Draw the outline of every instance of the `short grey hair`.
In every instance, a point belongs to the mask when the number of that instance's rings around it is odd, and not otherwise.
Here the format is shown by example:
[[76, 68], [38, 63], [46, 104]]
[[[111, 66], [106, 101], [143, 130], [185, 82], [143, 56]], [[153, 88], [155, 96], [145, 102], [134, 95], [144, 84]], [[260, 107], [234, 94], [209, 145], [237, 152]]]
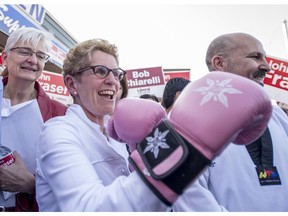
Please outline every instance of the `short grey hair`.
[[45, 52], [48, 53], [50, 52], [53, 35], [52, 33], [43, 31], [35, 28], [29, 27], [24, 27], [18, 29], [11, 33], [11, 34], [8, 38], [4, 49], [7, 53], [8, 52], [19, 42], [28, 43], [34, 45], [32, 46], [37, 46], [39, 42], [44, 42]]

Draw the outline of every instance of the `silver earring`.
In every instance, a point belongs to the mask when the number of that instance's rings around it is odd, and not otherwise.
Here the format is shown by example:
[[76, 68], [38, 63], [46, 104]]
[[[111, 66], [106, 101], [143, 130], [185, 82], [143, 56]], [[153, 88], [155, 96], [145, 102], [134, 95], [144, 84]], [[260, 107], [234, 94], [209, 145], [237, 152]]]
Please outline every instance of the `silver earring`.
[[77, 95], [77, 92], [75, 90], [74, 95]]

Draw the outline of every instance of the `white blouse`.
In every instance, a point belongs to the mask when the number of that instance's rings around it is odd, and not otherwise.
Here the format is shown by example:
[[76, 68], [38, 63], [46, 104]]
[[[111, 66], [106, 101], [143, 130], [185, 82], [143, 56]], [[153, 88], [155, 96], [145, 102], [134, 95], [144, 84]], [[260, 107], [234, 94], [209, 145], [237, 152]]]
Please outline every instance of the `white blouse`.
[[103, 135], [99, 126], [88, 119], [79, 105], [70, 105], [65, 116], [57, 117], [51, 119], [45, 123], [38, 148], [36, 178], [36, 193], [40, 211], [90, 211], [165, 211], [169, 210], [150, 190], [135, 172], [130, 174], [127, 161], [128, 155], [125, 144], [116, 141]]

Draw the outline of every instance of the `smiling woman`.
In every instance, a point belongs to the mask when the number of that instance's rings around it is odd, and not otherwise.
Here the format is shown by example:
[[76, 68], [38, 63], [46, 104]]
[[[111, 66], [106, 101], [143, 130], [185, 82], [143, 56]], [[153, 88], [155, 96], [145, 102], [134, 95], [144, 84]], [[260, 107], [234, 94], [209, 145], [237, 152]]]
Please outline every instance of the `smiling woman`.
[[9, 37], [2, 53], [3, 63], [6, 67], [2, 75], [5, 76], [3, 80], [4, 87], [3, 98], [3, 105], [1, 111], [2, 124], [6, 126], [1, 128], [2, 140], [1, 144], [8, 147], [12, 150], [15, 157], [15, 162], [8, 166], [0, 167], [0, 189], [12, 192], [19, 191], [19, 193], [11, 193], [9, 197], [0, 194], [0, 205], [4, 211], [37, 211], [38, 207], [35, 198], [35, 189], [36, 147], [38, 144], [38, 137], [43, 123], [54, 116], [63, 115], [68, 107], [56, 101], [50, 99], [37, 80], [42, 73], [45, 63], [49, 57], [49, 53], [52, 35], [33, 28], [22, 28], [13, 32]]
[[[105, 125], [105, 117], [113, 113], [120, 84], [126, 72], [119, 68], [117, 47], [105, 40], [99, 39], [91, 39], [78, 44], [69, 51], [63, 65], [65, 85], [74, 99], [74, 104], [70, 105], [65, 116], [53, 119], [45, 124], [40, 135], [40, 144], [38, 148], [36, 184], [37, 200], [41, 211], [148, 211], [164, 211], [168, 208], [147, 188], [138, 175], [130, 174], [127, 164], [128, 154], [125, 144], [118, 142], [107, 135]], [[142, 205], [135, 205], [136, 202], [127, 202], [131, 194], [124, 191], [134, 191], [135, 184], [137, 184], [136, 198]], [[110, 191], [118, 190], [116, 194]], [[74, 180], [66, 182], [69, 178]], [[147, 195], [151, 199], [146, 199]], [[57, 158], [62, 160], [54, 160]]]
[[125, 71], [118, 67], [118, 51], [116, 46], [105, 40], [99, 39], [93, 39], [82, 42], [68, 53], [63, 65], [64, 75], [64, 81], [67, 88], [74, 100], [74, 104], [79, 105], [88, 116], [91, 121], [100, 124], [101, 130], [103, 130], [103, 116], [112, 113], [114, 109], [116, 94], [120, 85], [119, 81], [121, 81], [125, 75]]

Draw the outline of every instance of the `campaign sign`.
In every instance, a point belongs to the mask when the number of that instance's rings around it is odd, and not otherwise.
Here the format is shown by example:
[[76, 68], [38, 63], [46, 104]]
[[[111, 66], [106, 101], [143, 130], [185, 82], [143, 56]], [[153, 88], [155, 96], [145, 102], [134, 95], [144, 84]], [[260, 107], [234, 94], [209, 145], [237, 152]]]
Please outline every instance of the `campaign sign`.
[[162, 97], [163, 92], [165, 85], [162, 67], [152, 67], [148, 68], [142, 68], [138, 69], [126, 70], [127, 74], [129, 92], [128, 90], [128, 97], [138, 97], [144, 94], [153, 94], [157, 96], [158, 97]]
[[269, 64], [271, 68], [271, 71], [267, 73], [264, 79], [265, 88], [270, 97], [275, 100], [278, 101], [285, 103], [288, 103], [288, 61], [286, 60], [281, 59], [269, 56], [267, 56], [266, 59]]
[[43, 71], [42, 75], [39, 77], [37, 81], [38, 81], [46, 93], [53, 99], [63, 103], [67, 105], [72, 103], [73, 102], [72, 98], [69, 93], [65, 85], [63, 80], [63, 76], [60, 74], [50, 72], [46, 71]]
[[165, 83], [166, 83], [172, 78], [180, 77], [183, 78], [190, 80], [190, 69], [174, 69], [176, 70], [170, 69], [165, 69], [163, 70], [164, 74]]

